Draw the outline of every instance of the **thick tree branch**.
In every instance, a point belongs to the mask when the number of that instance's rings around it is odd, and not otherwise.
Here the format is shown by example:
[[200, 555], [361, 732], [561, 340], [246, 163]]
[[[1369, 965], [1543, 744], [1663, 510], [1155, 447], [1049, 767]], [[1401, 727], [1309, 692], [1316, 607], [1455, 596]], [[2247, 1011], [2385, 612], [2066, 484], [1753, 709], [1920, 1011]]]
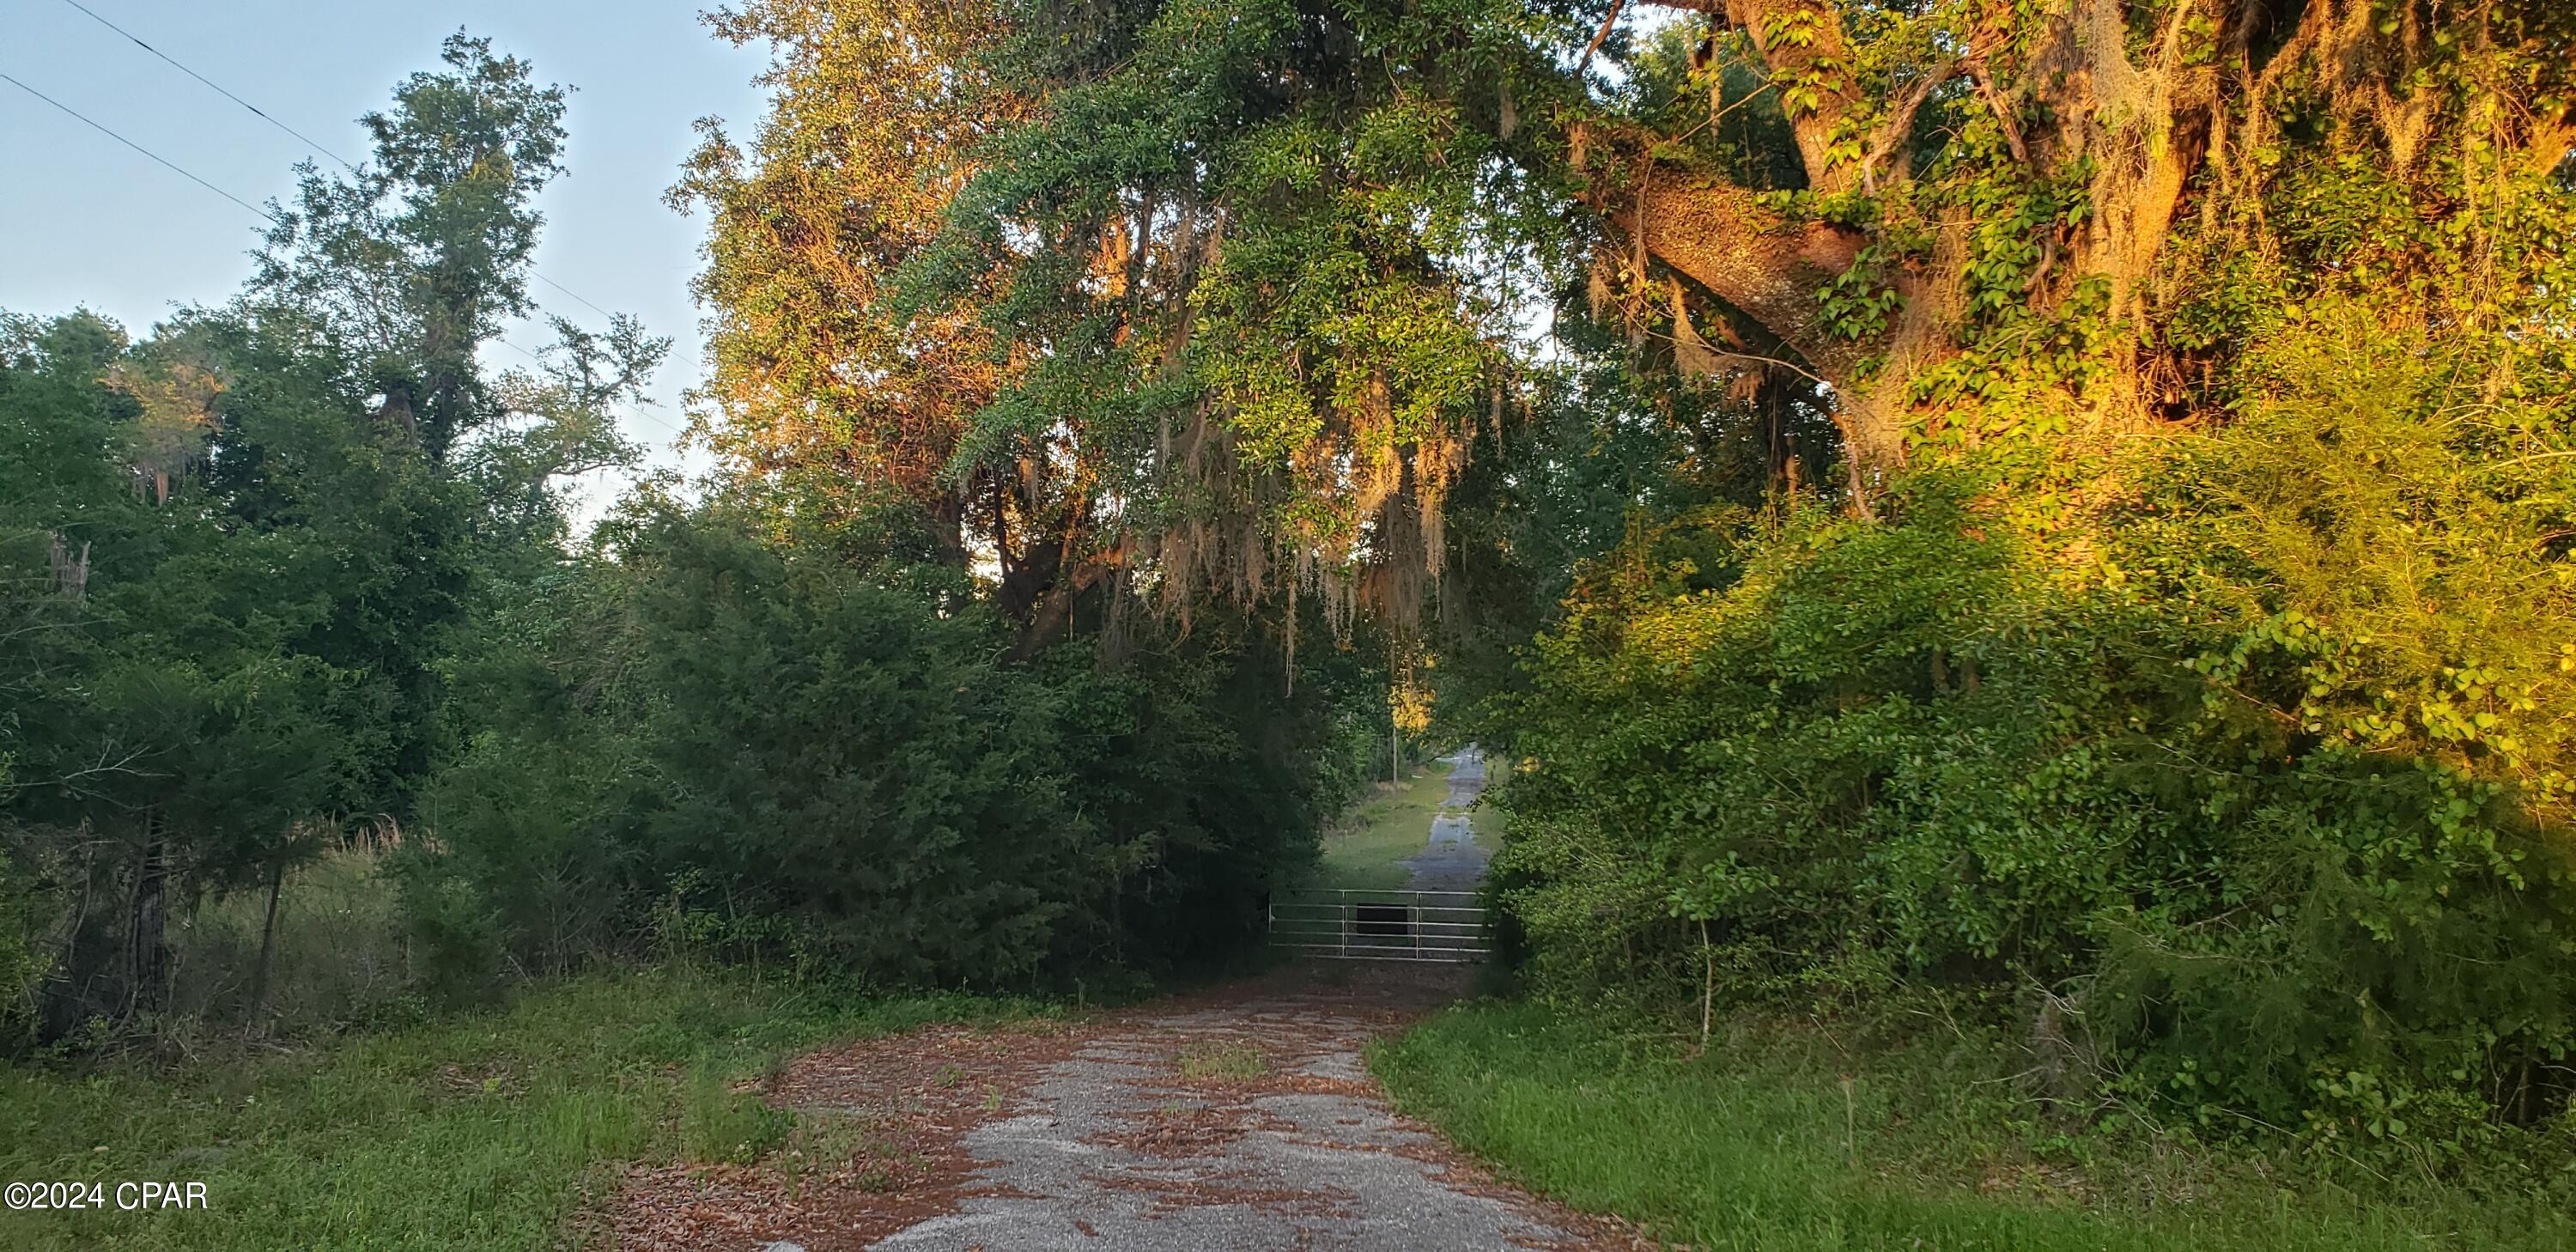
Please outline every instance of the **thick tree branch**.
[[[1091, 556], [1074, 561], [1071, 575], [1056, 580], [1049, 586], [1021, 631], [1010, 654], [1014, 661], [1024, 661], [1064, 634], [1072, 626], [1072, 613], [1076, 600], [1130, 560], [1130, 549], [1123, 541]], [[1074, 541], [1068, 536], [1067, 547]]]
[[1902, 460], [1901, 435], [1883, 413], [1869, 403], [1860, 382], [1860, 365], [1874, 345], [1839, 336], [1828, 326], [1816, 293], [1850, 266], [1866, 239], [1861, 233], [1825, 223], [1793, 221], [1761, 204], [1757, 192], [1718, 180], [1685, 180], [1664, 169], [1663, 177], [1643, 180], [1640, 193], [1627, 203], [1607, 206], [1610, 223], [1645, 253], [1707, 289], [1792, 349], [1835, 393], [1846, 440], [1855, 463], [1877, 468], [1894, 466]]
[[[1962, 61], [1949, 60], [1929, 69], [1909, 88], [1891, 103], [1886, 117], [1880, 122], [1870, 147], [1861, 162], [1860, 177], [1865, 190], [1875, 195], [1877, 189], [1876, 170], [1879, 164], [1908, 141], [1920, 109], [1940, 87], [1964, 71]], [[1899, 182], [1912, 172], [1899, 163]]]
[[1757, 193], [1725, 182], [1680, 179], [1667, 169], [1630, 204], [1612, 211], [1612, 223], [1647, 253], [1705, 287], [1767, 329], [1830, 378], [1848, 378], [1848, 367], [1861, 355], [1857, 345], [1839, 342], [1826, 330], [1815, 292], [1848, 266], [1864, 240], [1860, 233], [1825, 224], [1794, 222], [1760, 204]]
[[1828, 0], [1727, 0], [1725, 20], [1744, 31], [1781, 91], [1780, 98], [1812, 189], [1828, 193], [1849, 190], [1859, 183], [1859, 171], [1852, 163], [1835, 161], [1831, 151], [1844, 122], [1862, 102], [1839, 10]]

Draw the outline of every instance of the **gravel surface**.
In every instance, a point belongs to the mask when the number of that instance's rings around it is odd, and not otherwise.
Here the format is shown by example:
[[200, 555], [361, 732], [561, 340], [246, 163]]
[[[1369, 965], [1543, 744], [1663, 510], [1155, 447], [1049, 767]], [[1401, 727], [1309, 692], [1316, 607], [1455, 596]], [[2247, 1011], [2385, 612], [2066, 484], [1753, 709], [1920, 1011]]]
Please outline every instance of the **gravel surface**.
[[[1263, 995], [1145, 1012], [1102, 1033], [1043, 1073], [1004, 1117], [965, 1136], [987, 1193], [876, 1243], [884, 1249], [992, 1250], [1129, 1249], [1145, 1252], [1311, 1248], [1435, 1252], [1516, 1247], [1590, 1248], [1585, 1222], [1502, 1187], [1453, 1157], [1436, 1135], [1391, 1113], [1366, 1073], [1360, 1051], [1368, 1038], [1396, 1024], [1383, 985], [1358, 1004], [1350, 988], [1273, 986]], [[1192, 1076], [1192, 1056], [1221, 1058], [1231, 1072]], [[1383, 984], [1391, 972], [1370, 966], [1354, 977]]]
[[865, 1119], [876, 1157], [785, 1185], [759, 1170], [644, 1169], [633, 1172], [613, 1214], [613, 1243], [622, 1248], [740, 1249], [744, 1252], [832, 1252], [860, 1248], [982, 1252], [1190, 1252], [1356, 1249], [1408, 1252], [1516, 1248], [1590, 1249], [1651, 1246], [1611, 1221], [1567, 1211], [1498, 1182], [1427, 1128], [1393, 1113], [1364, 1067], [1365, 1044], [1456, 998], [1472, 970], [1384, 963], [1328, 963], [1290, 968], [1209, 992], [1040, 1027], [976, 1031], [944, 1026], [814, 1054], [798, 1061], [770, 1089], [770, 1099], [813, 1114]]

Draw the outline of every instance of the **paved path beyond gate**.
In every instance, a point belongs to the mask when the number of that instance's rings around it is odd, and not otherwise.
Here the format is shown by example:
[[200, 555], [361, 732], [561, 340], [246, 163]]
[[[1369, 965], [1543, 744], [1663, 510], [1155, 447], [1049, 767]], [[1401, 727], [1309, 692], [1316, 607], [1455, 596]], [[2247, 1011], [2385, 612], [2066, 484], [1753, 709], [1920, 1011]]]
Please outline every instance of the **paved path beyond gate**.
[[1426, 847], [1405, 862], [1411, 873], [1408, 889], [1429, 892], [1474, 892], [1480, 884], [1494, 848], [1477, 836], [1469, 811], [1479, 802], [1488, 781], [1487, 766], [1481, 750], [1471, 745], [1446, 758], [1451, 766], [1447, 794], [1427, 833]]

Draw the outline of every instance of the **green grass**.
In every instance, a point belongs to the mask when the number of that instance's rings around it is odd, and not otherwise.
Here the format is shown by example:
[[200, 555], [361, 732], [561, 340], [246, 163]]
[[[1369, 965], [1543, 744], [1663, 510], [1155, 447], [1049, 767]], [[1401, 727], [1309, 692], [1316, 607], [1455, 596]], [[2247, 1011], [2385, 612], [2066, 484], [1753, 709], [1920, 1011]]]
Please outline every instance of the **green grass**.
[[1224, 1080], [1241, 1082], [1259, 1079], [1269, 1072], [1265, 1056], [1259, 1049], [1244, 1043], [1220, 1041], [1201, 1041], [1184, 1045], [1178, 1055], [1178, 1067], [1183, 1078], [1190, 1081]]
[[153, 1068], [130, 1062], [76, 1071], [0, 1066], [0, 1181], [134, 1179], [208, 1183], [210, 1207], [202, 1211], [41, 1213], [0, 1211], [0, 1249], [543, 1249], [563, 1244], [586, 1198], [605, 1198], [619, 1162], [642, 1160], [741, 1161], [842, 1132], [773, 1109], [733, 1086], [814, 1045], [942, 1020], [996, 1020], [1033, 1011], [1035, 1006], [961, 996], [864, 1000], [804, 993], [726, 975], [662, 971], [583, 978], [529, 992], [508, 1008], [347, 1038], [328, 1045]]
[[2414, 1176], [2340, 1183], [2309, 1162], [2134, 1134], [2054, 1128], [1998, 1081], [1995, 1049], [1958, 1034], [1868, 1048], [1810, 1027], [1724, 1031], [1706, 1057], [1689, 1060], [1664, 1043], [1621, 1042], [1524, 1004], [1482, 1003], [1456, 1009], [1373, 1051], [1372, 1064], [1403, 1110], [1431, 1121], [1510, 1178], [1583, 1209], [1618, 1213], [1697, 1249], [2149, 1252], [2367, 1252], [2433, 1249], [2561, 1250], [2576, 1246], [2569, 1174], [2499, 1159], [2497, 1169], [2523, 1168], [2513, 1182], [2472, 1191]]
[[1431, 824], [1448, 794], [1448, 777], [1452, 767], [1447, 761], [1434, 761], [1401, 786], [1379, 783], [1322, 838], [1322, 859], [1312, 886], [1361, 890], [1391, 890], [1404, 888], [1411, 879], [1411, 870], [1401, 863], [1427, 849]]

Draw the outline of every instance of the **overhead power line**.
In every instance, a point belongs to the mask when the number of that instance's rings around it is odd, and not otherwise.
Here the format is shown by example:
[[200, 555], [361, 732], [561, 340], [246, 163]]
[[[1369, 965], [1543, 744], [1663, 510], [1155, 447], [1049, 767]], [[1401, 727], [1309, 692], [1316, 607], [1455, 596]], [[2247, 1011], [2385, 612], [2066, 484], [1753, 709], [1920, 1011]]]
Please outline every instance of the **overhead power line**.
[[107, 28], [288, 134], [318, 153], [329, 157], [354, 172], [356, 166], [230, 91], [180, 62], [76, 0], [63, 1]]
[[[4, 72], [0, 72], [1, 79], [197, 185], [272, 223], [283, 221], [279, 216], [236, 195], [141, 145], [111, 128]], [[493, 341], [541, 364], [544, 360], [540, 355], [496, 335]], [[633, 415], [649, 420], [676, 435], [681, 433], [678, 428], [652, 414], [636, 410]]]
[[217, 186], [134, 142], [99, 122], [44, 93], [5, 73], [0, 73], [0, 79], [9, 83], [206, 189], [272, 222], [278, 220], [275, 215]]
[[531, 272], [539, 281], [599, 313], [604, 317], [615, 318], [615, 314], [549, 278], [532, 270]]
[[[236, 94], [172, 57], [76, 0], [62, 0], [93, 20], [248, 111], [318, 154], [327, 157], [353, 173], [357, 172], [357, 166]], [[540, 273], [534, 276], [541, 282], [605, 317], [616, 316], [607, 309]]]

